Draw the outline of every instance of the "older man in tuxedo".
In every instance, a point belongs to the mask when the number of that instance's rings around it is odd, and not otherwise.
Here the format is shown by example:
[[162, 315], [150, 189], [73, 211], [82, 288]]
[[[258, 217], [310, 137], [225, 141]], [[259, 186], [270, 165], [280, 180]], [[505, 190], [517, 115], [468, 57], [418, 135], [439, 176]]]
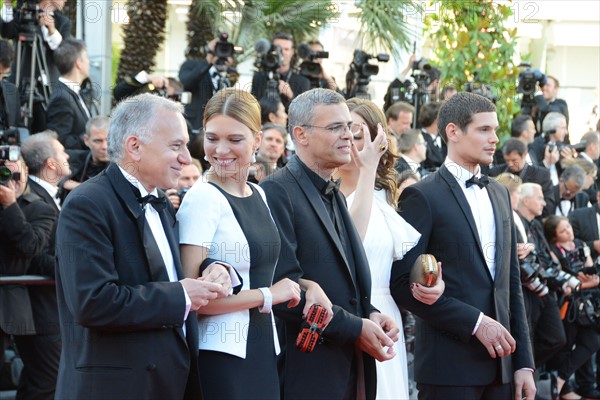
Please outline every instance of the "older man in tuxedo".
[[376, 383], [374, 357], [381, 361], [391, 359], [394, 355], [392, 347], [399, 332], [397, 325], [391, 318], [381, 314], [371, 304], [371, 281], [368, 263], [360, 238], [351, 219], [343, 196], [330, 177], [336, 168], [349, 162], [352, 136], [349, 128], [352, 122], [349, 110], [342, 96], [332, 90], [317, 88], [301, 94], [292, 101], [289, 111], [289, 124], [295, 141], [297, 153], [285, 167], [261, 182], [266, 193], [270, 208], [281, 237], [281, 248], [274, 281], [287, 277], [294, 280], [302, 278], [319, 283], [333, 305], [333, 317], [323, 334], [324, 340], [311, 355], [303, 353], [295, 347], [296, 337], [299, 333], [305, 299], [296, 308], [274, 307], [275, 313], [284, 321], [286, 337], [285, 367], [282, 372], [284, 398], [289, 399], [375, 399]]
[[145, 93], [124, 101], [114, 110], [109, 129], [109, 153], [113, 163], [103, 172], [79, 186], [67, 198], [59, 218], [57, 234], [58, 269], [56, 279], [63, 346], [56, 395], [56, 399], [105, 399], [109, 398], [148, 399], [201, 399], [197, 364], [198, 331], [193, 312], [212, 299], [228, 294], [231, 283], [224, 267], [213, 265], [205, 278], [184, 280], [179, 255], [176, 222], [173, 209], [160, 188], [175, 187], [183, 167], [192, 161], [187, 148], [188, 137], [182, 106], [166, 99]]
[[[420, 399], [488, 399], [535, 399], [534, 366], [521, 287], [514, 228], [508, 191], [497, 182], [481, 175], [480, 165], [491, 164], [496, 147], [498, 123], [495, 105], [481, 96], [470, 93], [458, 93], [447, 101], [440, 110], [438, 119], [439, 131], [448, 145], [448, 155], [442, 167], [426, 179], [405, 189], [400, 200], [401, 216], [423, 235], [418, 244], [393, 266], [390, 284], [392, 295], [399, 305], [408, 309], [418, 317], [415, 353], [415, 379], [418, 384]], [[424, 253], [433, 254], [444, 266], [445, 292], [433, 305], [419, 303], [411, 294], [409, 276], [416, 258]]]

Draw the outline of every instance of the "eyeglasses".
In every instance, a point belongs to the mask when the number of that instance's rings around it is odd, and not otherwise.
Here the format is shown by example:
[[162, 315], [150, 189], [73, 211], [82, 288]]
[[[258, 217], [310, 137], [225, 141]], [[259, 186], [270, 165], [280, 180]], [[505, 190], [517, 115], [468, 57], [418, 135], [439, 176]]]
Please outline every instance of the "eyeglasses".
[[316, 128], [328, 130], [331, 134], [341, 135], [349, 131], [352, 134], [356, 134], [361, 131], [362, 125], [358, 123], [348, 123], [346, 124], [342, 123], [338, 123], [328, 126], [321, 126], [311, 125], [305, 124], [300, 126], [311, 128]]

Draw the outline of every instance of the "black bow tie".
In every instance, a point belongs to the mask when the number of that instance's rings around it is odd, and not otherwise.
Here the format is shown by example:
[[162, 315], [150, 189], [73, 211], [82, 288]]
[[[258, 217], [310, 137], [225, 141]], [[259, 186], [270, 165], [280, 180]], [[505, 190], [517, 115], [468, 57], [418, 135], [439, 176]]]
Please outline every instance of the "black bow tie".
[[221, 75], [220, 72], [216, 71], [212, 73], [212, 78], [216, 78], [219, 77], [220, 79]]
[[337, 179], [339, 180], [330, 180], [328, 181], [326, 186], [322, 189], [322, 191], [325, 196], [329, 196], [330, 195], [334, 192], [339, 192], [340, 185], [341, 183], [341, 179]]
[[481, 178], [477, 178], [474, 174], [470, 179], [465, 182], [466, 187], [468, 188], [473, 185], [477, 185], [481, 188], [483, 188], [489, 184], [489, 179], [486, 175], [482, 175]]
[[137, 200], [140, 204], [143, 209], [147, 204], [151, 204], [157, 212], [159, 212], [165, 209], [167, 205], [167, 198], [165, 197], [157, 197], [153, 195], [149, 194], [143, 197], [138, 197]]

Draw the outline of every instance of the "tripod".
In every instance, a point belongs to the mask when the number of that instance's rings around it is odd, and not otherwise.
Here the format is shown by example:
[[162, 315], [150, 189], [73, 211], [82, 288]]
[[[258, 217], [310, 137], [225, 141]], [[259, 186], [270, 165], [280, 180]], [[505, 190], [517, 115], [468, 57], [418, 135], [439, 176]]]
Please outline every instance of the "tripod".
[[[48, 69], [41, 33], [34, 31], [25, 32], [18, 33], [17, 56], [17, 65], [16, 78], [15, 82], [23, 98], [27, 100], [23, 104], [24, 123], [26, 127], [31, 128], [34, 102], [40, 103], [44, 111], [47, 109], [51, 92]], [[28, 53], [24, 48], [30, 49], [31, 59], [29, 66], [29, 76], [25, 76], [24, 72], [25, 59]]]

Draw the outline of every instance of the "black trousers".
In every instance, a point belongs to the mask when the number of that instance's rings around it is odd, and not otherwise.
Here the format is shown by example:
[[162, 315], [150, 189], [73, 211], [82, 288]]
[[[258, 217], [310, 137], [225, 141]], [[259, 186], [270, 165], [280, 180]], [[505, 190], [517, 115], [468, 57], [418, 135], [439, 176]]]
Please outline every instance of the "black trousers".
[[54, 400], [55, 390], [61, 350], [61, 343], [60, 334], [52, 335], [13, 336], [18, 351], [24, 365], [21, 376], [17, 393], [16, 400], [26, 400], [30, 399], [43, 400]]
[[419, 400], [446, 400], [450, 399], [455, 400], [509, 400], [514, 398], [514, 386], [511, 384], [494, 384], [483, 386], [443, 386], [437, 385], [417, 384]]
[[567, 345], [553, 358], [552, 362], [555, 366], [558, 372], [559, 377], [563, 379], [568, 380], [570, 376], [596, 353], [600, 348], [600, 336], [593, 327], [582, 327], [575, 323], [570, 323], [566, 322], [564, 325], [567, 338]]
[[528, 320], [531, 344], [534, 351], [534, 356], [536, 368], [538, 368], [544, 364], [560, 351], [565, 345], [567, 340], [557, 303], [557, 297], [555, 293], [550, 293], [545, 296], [540, 297], [526, 288], [523, 288], [524, 301]]

